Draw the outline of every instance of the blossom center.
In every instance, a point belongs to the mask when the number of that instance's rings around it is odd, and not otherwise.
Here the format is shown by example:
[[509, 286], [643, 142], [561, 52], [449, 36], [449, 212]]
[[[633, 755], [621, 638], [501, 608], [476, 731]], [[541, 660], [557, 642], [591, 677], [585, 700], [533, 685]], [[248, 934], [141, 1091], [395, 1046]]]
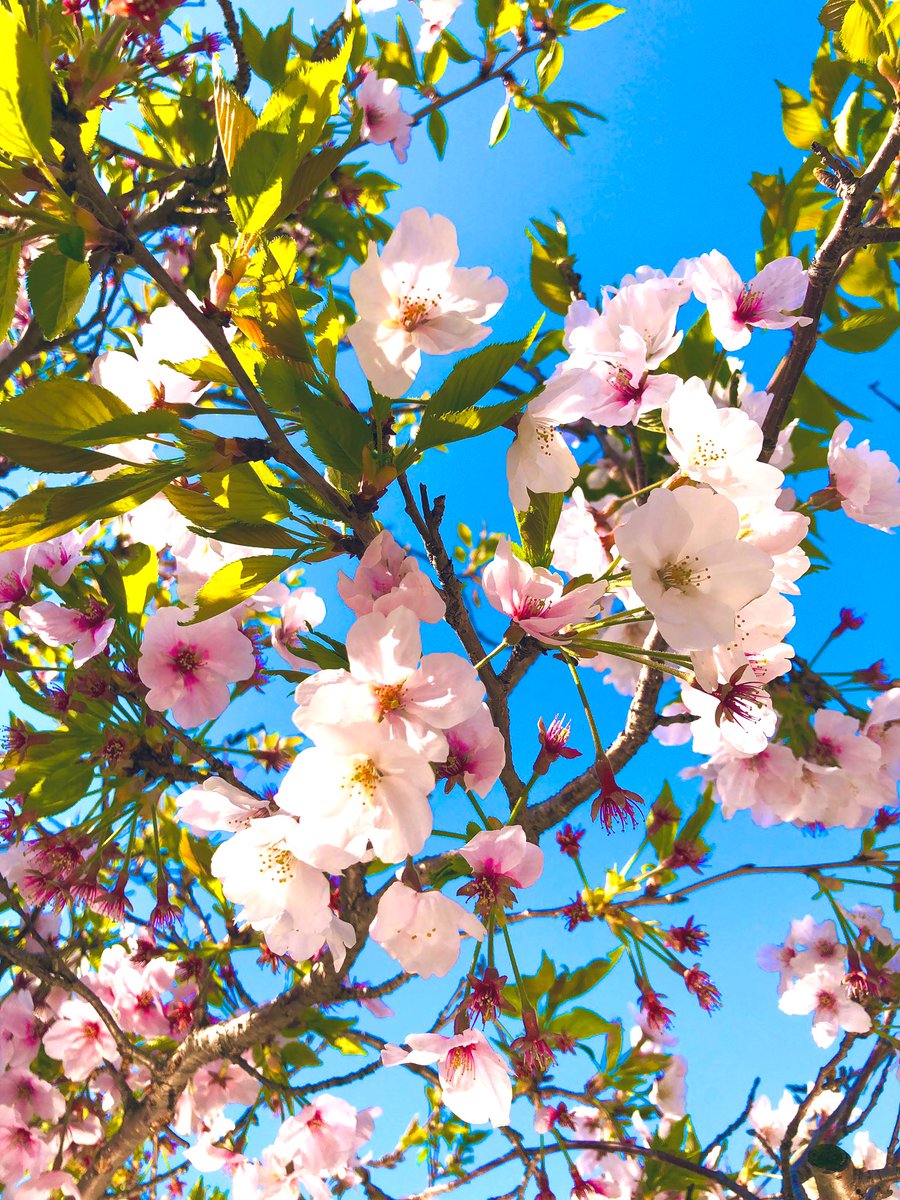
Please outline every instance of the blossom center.
[[174, 666], [181, 674], [186, 676], [193, 675], [205, 663], [206, 655], [195, 646], [182, 643], [175, 647], [171, 653], [171, 659]]
[[393, 684], [371, 685], [371, 690], [379, 708], [379, 716], [382, 718], [389, 713], [395, 711], [403, 705], [403, 694], [405, 681]]
[[399, 322], [407, 332], [412, 332], [429, 319], [440, 298], [439, 294], [432, 298], [413, 294], [399, 298]]
[[466, 1075], [474, 1073], [475, 1065], [475, 1058], [474, 1049], [468, 1045], [453, 1047], [448, 1053], [445, 1067], [447, 1083], [452, 1087], [458, 1087]]
[[383, 775], [371, 758], [360, 758], [353, 765], [347, 777], [345, 785], [346, 789], [356, 793], [360, 802], [365, 806], [374, 802], [376, 791]]
[[293, 873], [294, 856], [287, 848], [275, 846], [271, 846], [264, 849], [260, 855], [260, 866], [262, 871], [272, 876], [276, 884], [284, 884], [288, 882]]
[[745, 285], [733, 313], [735, 320], [744, 323], [751, 323], [758, 318], [764, 307], [764, 297], [762, 293], [752, 290], [749, 285]]
[[658, 579], [665, 589], [676, 589], [683, 592], [690, 588], [697, 587], [700, 582], [709, 577], [709, 572], [699, 568], [699, 559], [694, 556], [689, 556], [674, 563], [668, 563], [657, 572]]

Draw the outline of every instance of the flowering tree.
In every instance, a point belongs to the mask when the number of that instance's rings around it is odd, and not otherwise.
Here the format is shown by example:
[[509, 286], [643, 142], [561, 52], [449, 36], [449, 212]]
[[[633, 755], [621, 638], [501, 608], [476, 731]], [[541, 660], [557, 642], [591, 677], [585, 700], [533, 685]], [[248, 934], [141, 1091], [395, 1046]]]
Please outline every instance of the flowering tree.
[[[899, 1176], [897, 1124], [880, 1149], [868, 1130], [896, 1061], [900, 949], [871, 888], [898, 904], [894, 801], [900, 766], [900, 694], [880, 664], [825, 677], [789, 644], [802, 577], [824, 552], [815, 513], [829, 508], [881, 531], [900, 524], [899, 470], [852, 427], [859, 418], [806, 374], [818, 341], [854, 352], [876, 349], [900, 326], [894, 257], [900, 236], [900, 2], [828, 0], [808, 97], [782, 87], [785, 135], [808, 155], [795, 176], [754, 176], [765, 214], [756, 272], [714, 249], [667, 272], [639, 265], [615, 287], [581, 279], [563, 220], [534, 222], [530, 277], [547, 319], [513, 343], [491, 341], [489, 325], [508, 293], [489, 266], [470, 266], [450, 217], [398, 204], [393, 228], [382, 217], [395, 182], [366, 167], [367, 143], [443, 157], [454, 100], [484, 86], [505, 91], [489, 140], [525, 119], [566, 145], [595, 113], [560, 97], [566, 39], [591, 36], [623, 10], [583, 0], [425, 0], [400, 6], [394, 38], [374, 34], [395, 0], [358, 0], [305, 42], [288, 21], [267, 31], [218, 0], [227, 36], [193, 33], [179, 4], [157, 0], [6, 0], [0, 8], [0, 334], [0, 461], [10, 502], [0, 517], [1, 669], [17, 708], [5, 736], [0, 874], [0, 1183], [18, 1200], [120, 1196], [313, 1200], [356, 1187], [368, 1196], [578, 1196], [886, 1197]], [[814, 915], [785, 914], [785, 942], [761, 950], [784, 1012], [808, 1017], [823, 1063], [815, 1081], [781, 1098], [722, 1096], [728, 1126], [705, 1145], [685, 1109], [685, 1059], [673, 1051], [673, 988], [712, 1014], [721, 997], [701, 958], [709, 936], [689, 910], [693, 893], [737, 878], [749, 895], [770, 870], [808, 879]], [[703, 832], [715, 809], [740, 822], [862, 831], [857, 851], [790, 866], [748, 865], [718, 873]], [[450, 529], [429, 474], [434, 455], [452, 455], [475, 524], [481, 483], [470, 471], [473, 438], [484, 438], [510, 502], [504, 530]], [[555, 951], [528, 975], [523, 950], [585, 923], [605, 950], [569, 968]], [[637, 756], [649, 742], [693, 745], [696, 782], [675, 791]], [[732, 355], [770, 329], [784, 356], [764, 390]], [[523, 735], [516, 691], [529, 674], [541, 677], [546, 717]], [[407, 1102], [403, 1074], [419, 1088], [397, 1145], [379, 1140], [378, 1124]], [[634, 1013], [610, 1013], [603, 980], [633, 976]], [[422, 357], [456, 355], [441, 385], [425, 393]], [[836, 627], [810, 631], [829, 647], [861, 621], [845, 608]], [[538, 881], [556, 895], [547, 908], [528, 907]], [[123, 104], [134, 146], [113, 138]]]

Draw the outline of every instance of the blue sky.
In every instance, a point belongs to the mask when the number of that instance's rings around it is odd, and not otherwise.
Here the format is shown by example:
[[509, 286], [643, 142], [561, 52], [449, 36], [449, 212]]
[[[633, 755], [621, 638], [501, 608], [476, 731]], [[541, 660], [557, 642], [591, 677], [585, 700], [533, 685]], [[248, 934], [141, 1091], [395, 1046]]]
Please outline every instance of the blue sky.
[[[446, 159], [439, 165], [423, 130], [415, 130], [408, 163], [399, 168], [387, 148], [372, 148], [369, 162], [401, 183], [388, 216], [417, 205], [451, 218], [459, 229], [462, 266], [488, 265], [508, 283], [511, 297], [493, 324], [498, 339], [520, 336], [540, 313], [528, 282], [529, 246], [524, 231], [531, 217], [546, 219], [555, 208], [565, 217], [589, 298], [642, 263], [669, 268], [681, 257], [719, 248], [749, 277], [759, 243], [760, 205], [747, 184], [751, 171], [795, 170], [803, 156], [783, 139], [776, 79], [804, 91], [820, 34], [817, 0], [759, 0], [752, 5], [706, 0], [639, 0], [626, 15], [600, 30], [567, 41], [565, 69], [551, 93], [584, 102], [606, 115], [570, 153], [558, 146], [533, 117], [515, 112], [510, 134], [496, 149], [487, 149], [488, 128], [504, 93], [498, 82], [456, 103], [448, 110], [451, 132]], [[704, 962], [724, 994], [723, 1010], [711, 1018], [701, 1013], [674, 976], [657, 981], [676, 1003], [679, 1048], [689, 1059], [688, 1096], [703, 1140], [708, 1140], [737, 1114], [755, 1074], [776, 1101], [784, 1084], [809, 1080], [824, 1059], [809, 1037], [809, 1020], [778, 1013], [774, 978], [755, 967], [758, 946], [783, 939], [791, 917], [828, 913], [812, 904], [810, 885], [785, 877], [724, 885], [699, 894], [696, 904], [679, 909], [709, 927], [713, 940]], [[845, 604], [868, 614], [867, 626], [856, 637], [851, 665], [865, 665], [890, 649], [895, 589], [872, 586], [855, 564], [883, 560], [895, 544], [837, 515], [822, 519], [837, 566], [804, 582], [795, 645], [812, 654]], [[448, 493], [448, 531], [459, 521], [496, 531], [515, 531], [501, 463], [509, 435], [501, 431], [483, 443], [435, 455], [424, 476], [433, 494]], [[713, 820], [714, 870], [745, 862], [782, 863], [841, 857], [858, 844], [858, 835], [835, 832], [815, 841], [792, 829], [759, 830], [744, 816], [729, 823]], [[848, 404], [878, 415], [863, 435], [888, 448], [899, 446], [888, 407], [870, 398], [868, 383], [896, 373], [896, 355], [890, 348], [864, 360], [818, 350], [810, 373]], [[519, 770], [527, 768], [536, 717], [577, 709], [567, 683], [543, 664], [515, 695], [514, 718], [522, 749]], [[567, 936], [558, 925], [545, 925], [517, 938], [524, 970], [535, 968], [544, 944], [570, 966], [611, 946], [594, 924]], [[396, 1070], [387, 1080], [349, 1093], [357, 1104], [380, 1102], [386, 1110], [374, 1144], [388, 1149], [416, 1107], [419, 1088]], [[696, 795], [696, 783], [679, 784], [675, 775], [691, 756], [649, 746], [622, 778], [652, 801], [668, 776], [685, 804]], [[593, 882], [600, 882], [607, 865], [627, 860], [637, 840], [591, 830], [585, 855]], [[526, 898], [535, 905], [573, 896], [579, 886], [567, 860], [560, 860], [550, 839], [546, 879]], [[395, 1040], [421, 1028], [421, 1010], [450, 989], [417, 984], [383, 1033]], [[606, 1017], [625, 1016], [635, 988], [624, 969], [602, 984], [590, 1000]], [[755, 385], [762, 387], [787, 342], [781, 334], [758, 336], [748, 360]], [[623, 705], [612, 689], [587, 679], [607, 739], [615, 734]], [[263, 30], [281, 20], [290, 7], [279, 0], [249, 0], [246, 10]], [[316, 0], [298, 6], [297, 29], [307, 16], [324, 26], [337, 8]], [[358, 971], [374, 980], [391, 974], [391, 962], [376, 948]], [[287, 699], [266, 713], [270, 728], [292, 733]], [[312, 568], [306, 578], [333, 601], [333, 570]], [[438, 824], [464, 821], [453, 800], [438, 802]], [[217, 28], [215, 5], [189, 15], [193, 26]], [[583, 719], [575, 717], [573, 741], [587, 752], [589, 743]], [[470, 0], [466, 0], [454, 24], [462, 36], [470, 25]], [[440, 361], [422, 377], [426, 386], [442, 378], [448, 364]], [[389, 1193], [414, 1183], [406, 1174], [384, 1182]], [[398, 1], [413, 30], [418, 22], [409, 0]], [[500, 638], [503, 623], [484, 616], [481, 623]], [[389, 524], [399, 513], [390, 501], [379, 515]], [[389, 30], [391, 14], [371, 21], [372, 28]], [[347, 363], [347, 383], [357, 388], [361, 376]], [[854, 898], [878, 902], [871, 892]]]

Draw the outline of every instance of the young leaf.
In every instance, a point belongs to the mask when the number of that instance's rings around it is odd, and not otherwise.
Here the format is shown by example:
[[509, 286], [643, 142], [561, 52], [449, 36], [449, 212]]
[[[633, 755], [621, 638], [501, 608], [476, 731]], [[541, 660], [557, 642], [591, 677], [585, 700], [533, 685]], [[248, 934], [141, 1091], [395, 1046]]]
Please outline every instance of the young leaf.
[[822, 136], [824, 126], [813, 104], [799, 93], [783, 84], [777, 83], [781, 93], [783, 127], [786, 138], [794, 146], [800, 149], [808, 149], [813, 141]]
[[8, 333], [15, 314], [19, 290], [19, 278], [18, 271], [20, 259], [20, 244], [13, 242], [0, 246], [0, 340], [5, 339]]
[[87, 263], [77, 263], [65, 256], [53, 251], [45, 251], [31, 265], [27, 278], [27, 290], [34, 314], [45, 337], [50, 339], [60, 336], [73, 322], [85, 301], [91, 280], [90, 268]]
[[515, 512], [521, 543], [525, 553], [525, 559], [530, 565], [545, 568], [550, 566], [552, 558], [551, 545], [561, 513], [563, 501], [563, 494], [540, 493], [536, 494], [529, 491], [530, 504], [526, 513]]
[[608, 3], [589, 3], [572, 17], [569, 22], [569, 30], [574, 31], [582, 31], [592, 29], [604, 24], [625, 12], [625, 8], [620, 8]]
[[183, 623], [189, 625], [198, 623], [230, 610], [249, 598], [273, 580], [291, 564], [291, 560], [277, 555], [259, 555], [227, 563], [216, 571], [200, 590], [196, 599], [196, 612], [190, 621]]
[[449, 132], [448, 124], [441, 111], [436, 109], [429, 115], [426, 128], [428, 136], [434, 147], [438, 159], [443, 159], [446, 149]]
[[0, 9], [0, 145], [4, 153], [14, 158], [32, 159], [37, 158], [52, 159], [50, 136], [52, 82], [40, 42], [30, 37], [26, 29], [8, 9]]

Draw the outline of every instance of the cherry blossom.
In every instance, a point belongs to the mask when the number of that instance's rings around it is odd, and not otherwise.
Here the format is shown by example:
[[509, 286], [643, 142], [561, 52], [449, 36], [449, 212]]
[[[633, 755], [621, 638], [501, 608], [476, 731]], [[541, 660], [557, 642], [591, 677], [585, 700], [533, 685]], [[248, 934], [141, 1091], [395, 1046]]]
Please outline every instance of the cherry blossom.
[[813, 969], [790, 985], [778, 1001], [782, 1012], [793, 1015], [813, 1014], [812, 1036], [818, 1046], [826, 1048], [833, 1044], [840, 1030], [855, 1033], [867, 1033], [871, 1027], [871, 1018], [862, 1006], [850, 999], [842, 982], [843, 968], [837, 969], [827, 964], [818, 963]]
[[349, 723], [381, 722], [392, 737], [400, 738], [435, 762], [442, 760], [448, 753], [447, 743], [441, 731], [473, 716], [482, 704], [483, 687], [471, 664], [456, 654], [443, 652], [423, 655], [418, 620], [411, 611], [402, 607], [390, 613], [373, 612], [358, 618], [346, 637], [349, 671], [335, 670], [321, 671], [297, 686], [295, 722], [302, 729]]
[[352, 724], [340, 727], [315, 727], [316, 746], [301, 752], [290, 767], [275, 798], [282, 809], [300, 818], [306, 858], [327, 870], [342, 870], [352, 862], [365, 861], [373, 854], [384, 862], [396, 862], [421, 850], [432, 828], [432, 815], [427, 798], [435, 783], [428, 761], [402, 741], [392, 739], [382, 724]]
[[687, 296], [664, 277], [646, 279], [623, 287], [607, 300], [600, 315], [584, 301], [578, 299], [570, 306], [565, 323], [565, 344], [570, 353], [571, 365], [592, 368], [602, 377], [607, 377], [609, 365], [617, 361], [622, 354], [641, 354], [645, 371], [655, 370], [679, 347], [683, 334], [675, 328], [679, 308]]
[[363, 120], [360, 132], [363, 139], [376, 144], [390, 144], [398, 162], [405, 163], [411, 136], [412, 117], [401, 108], [396, 79], [380, 78], [374, 71], [366, 70], [356, 94], [356, 100], [363, 113]]
[[459, 255], [455, 228], [447, 218], [416, 208], [405, 211], [380, 255], [375, 242], [370, 243], [367, 261], [350, 276], [350, 290], [360, 318], [347, 335], [369, 380], [383, 395], [401, 397], [413, 382], [420, 367], [422, 352], [441, 355], [475, 347], [491, 332], [483, 323], [494, 315], [507, 297], [507, 288], [499, 279], [491, 278], [488, 268], [460, 269], [455, 266]]
[[115, 625], [115, 620], [108, 615], [108, 609], [96, 599], [91, 599], [83, 611], [72, 610], [48, 601], [41, 601], [31, 606], [23, 606], [20, 610], [20, 621], [50, 647], [73, 645], [73, 665], [77, 668], [104, 650]]
[[544, 855], [539, 847], [527, 841], [525, 832], [520, 825], [509, 825], [497, 830], [483, 830], [470, 839], [458, 853], [468, 863], [474, 877], [474, 881], [460, 889], [461, 894], [470, 895], [476, 897], [476, 907], [483, 917], [496, 904], [506, 905], [512, 901], [512, 888], [530, 887], [540, 877], [543, 867]]
[[306, 841], [298, 822], [285, 815], [252, 820], [218, 848], [213, 856], [211, 869], [231, 902], [242, 906], [238, 918], [264, 934], [267, 943], [276, 954], [287, 954], [298, 961], [310, 958], [328, 941], [337, 967], [343, 962], [345, 945], [352, 945], [355, 937], [352, 927], [335, 919], [330, 907], [330, 889], [326, 876], [306, 861]]
[[415, 614], [421, 622], [432, 623], [443, 620], [445, 608], [443, 599], [414, 559], [401, 548], [389, 531], [384, 530], [371, 541], [362, 556], [352, 579], [342, 571], [338, 573], [337, 590], [343, 602], [359, 617], [371, 612], [389, 613], [398, 608], [406, 608]]
[[506, 752], [502, 734], [494, 725], [487, 706], [482, 704], [472, 717], [444, 731], [449, 753], [435, 768], [437, 778], [445, 781], [445, 791], [449, 792], [457, 781], [484, 798], [498, 780], [506, 760]]
[[512, 1089], [507, 1064], [490, 1046], [482, 1033], [469, 1029], [453, 1037], [445, 1037], [435, 1034], [411, 1034], [406, 1037], [407, 1051], [396, 1045], [386, 1045], [382, 1052], [383, 1065], [390, 1067], [406, 1063], [422, 1065], [437, 1064], [443, 1103], [462, 1120], [475, 1124], [490, 1123], [495, 1129], [509, 1124]]
[[315, 665], [294, 651], [295, 640], [298, 634], [302, 635], [320, 625], [325, 619], [326, 611], [324, 602], [313, 587], [300, 587], [292, 590], [282, 606], [280, 624], [272, 633], [272, 644], [277, 653], [294, 669], [303, 670], [313, 670]]
[[853, 520], [886, 531], [900, 524], [900, 470], [883, 450], [871, 450], [868, 438], [852, 448], [848, 443], [852, 428], [848, 421], [841, 421], [835, 429], [828, 448], [828, 463], [831, 485], [845, 513]]
[[161, 711], [171, 709], [173, 718], [182, 725], [197, 725], [220, 716], [230, 702], [229, 683], [250, 679], [256, 668], [252, 644], [241, 632], [230, 615], [224, 614], [190, 626], [182, 626], [181, 621], [191, 618], [191, 610], [169, 607], [156, 610], [148, 619], [144, 629], [138, 666], [139, 679], [149, 688], [147, 702], [150, 707]]
[[735, 408], [718, 408], [712, 399], [703, 380], [693, 377], [675, 388], [668, 403], [665, 419], [668, 449], [681, 471], [693, 479], [735, 500], [757, 493], [765, 495], [780, 487], [784, 477], [781, 471], [758, 460], [763, 440], [762, 430], [745, 411]]
[[14, 1108], [0, 1106], [0, 1178], [12, 1185], [27, 1174], [37, 1175], [50, 1165], [52, 1149], [39, 1130], [28, 1125]]
[[175, 801], [178, 818], [188, 827], [195, 836], [203, 838], [214, 832], [234, 832], [246, 826], [251, 819], [265, 815], [267, 811], [267, 805], [252, 795], [216, 776], [211, 776], [196, 787], [188, 788], [177, 796]]
[[65, 1112], [65, 1101], [58, 1089], [26, 1068], [22, 1067], [12, 1069], [0, 1074], [0, 1107], [8, 1107], [14, 1109], [23, 1121], [27, 1123], [36, 1118], [53, 1123], [59, 1120]]
[[34, 562], [33, 548], [28, 548], [0, 552], [0, 612], [6, 611], [26, 598], [29, 593]]
[[396, 881], [381, 896], [376, 917], [370, 928], [371, 937], [401, 964], [403, 969], [426, 978], [447, 975], [459, 958], [461, 933], [482, 940], [486, 931], [481, 922], [457, 902], [437, 891], [417, 891]]
[[431, 49], [443, 31], [449, 24], [453, 15], [460, 6], [463, 0], [417, 0], [422, 16], [422, 24], [416, 46], [416, 52], [425, 53]]
[[551, 545], [554, 567], [573, 577], [587, 574], [594, 578], [602, 576], [611, 563], [608, 552], [601, 535], [602, 521], [601, 514], [587, 502], [583, 490], [576, 486], [569, 499], [564, 502]]
[[651, 493], [646, 503], [623, 520], [616, 530], [616, 546], [631, 568], [632, 586], [656, 619], [661, 633], [673, 649], [684, 651], [705, 649], [734, 640], [736, 614], [750, 601], [767, 591], [772, 579], [772, 559], [761, 550], [738, 540], [739, 522], [737, 509], [728, 499], [704, 487], [681, 487], [674, 491], [658, 490]]
[[607, 588], [603, 581], [579, 585], [564, 591], [563, 579], [542, 567], [533, 567], [513, 553], [508, 539], [500, 538], [493, 559], [482, 571], [482, 584], [487, 601], [499, 611], [506, 613], [521, 630], [545, 644], [554, 645], [564, 641], [567, 629], [571, 626], [589, 621]]
[[61, 1061], [63, 1070], [68, 1077], [75, 1080], [84, 1080], [106, 1061], [116, 1066], [120, 1061], [120, 1056], [110, 1032], [95, 1009], [82, 998], [72, 998], [64, 1001], [58, 1010], [58, 1017], [43, 1034], [43, 1046], [48, 1055]]
[[713, 333], [726, 351], [738, 350], [749, 342], [753, 328], [784, 329], [809, 324], [811, 317], [791, 315], [803, 304], [806, 293], [806, 272], [800, 260], [790, 256], [772, 261], [747, 283], [743, 282], [728, 259], [716, 249], [696, 259], [689, 274], [695, 296], [707, 306]]

